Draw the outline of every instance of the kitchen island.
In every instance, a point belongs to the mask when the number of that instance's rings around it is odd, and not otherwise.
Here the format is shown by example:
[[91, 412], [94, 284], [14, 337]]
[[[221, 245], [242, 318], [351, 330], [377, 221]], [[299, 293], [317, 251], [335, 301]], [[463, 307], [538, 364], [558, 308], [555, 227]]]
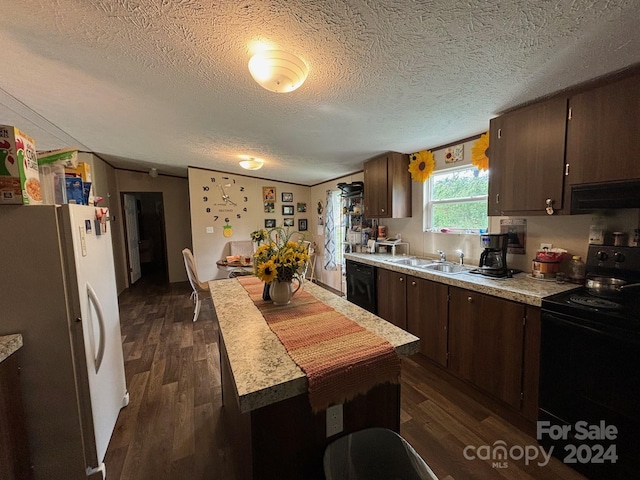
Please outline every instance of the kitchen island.
[[[307, 394], [307, 377], [291, 358], [280, 341], [268, 326], [262, 314], [237, 279], [209, 281], [210, 289], [219, 326], [220, 356], [225, 421], [233, 444], [238, 478], [271, 479], [323, 478], [322, 457], [325, 447], [339, 435], [326, 438], [326, 411], [312, 413]], [[376, 425], [399, 432], [400, 388], [397, 384], [385, 383], [374, 387], [365, 394], [357, 396], [343, 405], [343, 430], [340, 435]], [[303, 288], [325, 304], [389, 342], [401, 358], [419, 351], [419, 339], [319, 286], [306, 282]]]

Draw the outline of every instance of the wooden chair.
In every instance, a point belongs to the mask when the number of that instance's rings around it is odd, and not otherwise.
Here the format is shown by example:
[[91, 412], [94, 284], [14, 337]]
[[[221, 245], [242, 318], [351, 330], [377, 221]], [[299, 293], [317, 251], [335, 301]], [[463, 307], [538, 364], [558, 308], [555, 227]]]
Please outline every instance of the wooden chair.
[[192, 252], [186, 247], [182, 252], [188, 277], [193, 290], [191, 297], [195, 302], [195, 307], [194, 311], [193, 322], [197, 321], [200, 311], [201, 305], [201, 301], [208, 298], [211, 298], [211, 293], [207, 283], [200, 281], [197, 274], [195, 261]]

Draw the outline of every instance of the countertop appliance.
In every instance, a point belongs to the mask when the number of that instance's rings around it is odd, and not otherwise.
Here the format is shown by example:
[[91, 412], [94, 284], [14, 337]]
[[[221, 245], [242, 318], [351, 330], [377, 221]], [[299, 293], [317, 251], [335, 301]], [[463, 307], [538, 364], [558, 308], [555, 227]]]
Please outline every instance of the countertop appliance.
[[347, 295], [347, 300], [367, 310], [372, 313], [377, 314], [376, 272], [376, 267], [356, 262], [350, 260], [346, 260], [346, 273]]
[[[547, 448], [554, 446], [554, 454], [564, 460], [575, 448], [577, 462], [570, 465], [592, 479], [634, 478], [640, 469], [640, 410], [637, 405], [640, 394], [640, 297], [635, 289], [621, 290], [615, 298], [591, 295], [599, 291], [586, 287], [545, 298], [542, 302], [542, 320], [539, 405], [539, 420], [569, 428], [566, 438], [553, 440], [549, 434], [537, 439]], [[640, 281], [640, 248], [590, 245], [586, 263], [587, 278], [616, 279], [632, 284]], [[591, 426], [614, 426], [617, 430], [616, 439], [581, 439], [579, 421]], [[615, 464], [611, 461], [613, 457], [606, 452], [616, 454]]]
[[0, 263], [3, 273], [0, 282], [2, 312], [0, 320], [0, 334], [22, 333], [25, 346], [20, 350], [21, 378], [32, 465], [35, 480], [105, 478], [105, 467], [103, 461], [120, 409], [128, 403], [128, 394], [126, 386], [110, 224], [105, 230], [96, 221], [96, 208], [80, 205], [46, 206], [0, 206]]
[[506, 277], [510, 274], [507, 265], [507, 256], [508, 234], [481, 234], [480, 240], [483, 250], [480, 257], [479, 268], [471, 272], [478, 273], [493, 277]]

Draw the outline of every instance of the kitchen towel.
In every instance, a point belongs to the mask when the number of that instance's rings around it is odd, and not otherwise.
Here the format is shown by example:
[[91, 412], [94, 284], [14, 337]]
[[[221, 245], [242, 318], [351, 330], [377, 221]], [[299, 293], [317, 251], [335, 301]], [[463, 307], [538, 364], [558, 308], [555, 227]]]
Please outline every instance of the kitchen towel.
[[292, 298], [290, 305], [276, 306], [272, 302], [262, 300], [263, 282], [256, 277], [246, 276], [237, 278], [264, 317], [267, 324], [281, 342], [294, 362], [304, 371], [307, 377], [309, 401], [314, 412], [322, 411], [332, 404], [340, 404], [368, 391], [376, 385], [388, 382], [399, 384], [400, 374], [400, 359], [390, 343], [322, 302], [308, 292], [301, 290]]

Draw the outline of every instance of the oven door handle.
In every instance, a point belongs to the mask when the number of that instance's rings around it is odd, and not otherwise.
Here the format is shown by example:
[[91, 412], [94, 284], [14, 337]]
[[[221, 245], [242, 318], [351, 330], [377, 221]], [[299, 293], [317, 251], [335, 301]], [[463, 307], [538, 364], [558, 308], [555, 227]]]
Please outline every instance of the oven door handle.
[[586, 332], [592, 335], [602, 335], [627, 343], [631, 343], [640, 345], [640, 337], [633, 335], [628, 332], [613, 330], [603, 327], [588, 320], [581, 319], [560, 313], [543, 310], [541, 319], [543, 327], [545, 322], [551, 322], [557, 325], [563, 325]]

